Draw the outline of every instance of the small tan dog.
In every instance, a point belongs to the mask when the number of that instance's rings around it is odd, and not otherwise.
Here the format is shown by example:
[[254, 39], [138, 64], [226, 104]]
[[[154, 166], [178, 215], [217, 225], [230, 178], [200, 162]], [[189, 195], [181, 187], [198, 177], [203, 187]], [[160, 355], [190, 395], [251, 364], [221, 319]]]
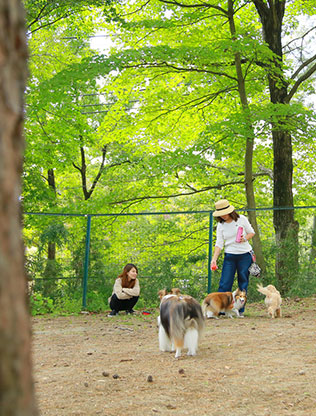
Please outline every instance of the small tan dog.
[[281, 309], [282, 299], [280, 294], [278, 290], [273, 285], [269, 285], [265, 287], [261, 286], [263, 285], [258, 284], [257, 287], [258, 291], [266, 296], [265, 301], [265, 305], [267, 306], [269, 315], [273, 318], [277, 317], [281, 317]]

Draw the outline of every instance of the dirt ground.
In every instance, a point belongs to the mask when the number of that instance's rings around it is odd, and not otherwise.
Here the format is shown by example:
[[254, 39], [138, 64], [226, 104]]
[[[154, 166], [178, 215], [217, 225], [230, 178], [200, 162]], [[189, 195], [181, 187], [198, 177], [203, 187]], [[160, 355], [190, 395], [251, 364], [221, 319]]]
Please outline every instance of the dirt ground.
[[174, 359], [174, 353], [160, 352], [158, 346], [158, 332], [156, 324], [157, 310], [152, 310], [150, 315], [143, 315], [139, 310], [136, 316], [119, 315], [108, 319], [107, 314], [94, 314], [66, 317], [33, 317], [33, 354], [35, 386], [40, 414], [52, 416], [92, 416], [96, 415], [113, 416], [185, 415], [200, 416], [251, 416], [316, 415], [316, 296], [306, 299], [284, 300], [283, 305], [283, 318], [272, 320], [268, 317], [263, 303], [247, 305], [245, 319], [210, 319], [206, 321], [206, 328], [196, 357], [185, 356], [186, 350], [180, 359]]

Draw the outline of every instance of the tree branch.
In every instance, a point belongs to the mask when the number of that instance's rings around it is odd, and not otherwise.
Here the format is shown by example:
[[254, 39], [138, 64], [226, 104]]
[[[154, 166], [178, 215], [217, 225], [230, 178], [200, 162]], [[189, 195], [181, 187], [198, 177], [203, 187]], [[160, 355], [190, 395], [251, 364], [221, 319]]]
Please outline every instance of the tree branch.
[[88, 195], [88, 198], [85, 199], [87, 199], [90, 197], [94, 190], [99, 180], [104, 169], [105, 159], [107, 148], [106, 144], [102, 149], [102, 160], [99, 169], [98, 173], [95, 178], [91, 187], [87, 195]]
[[82, 183], [82, 187], [85, 199], [86, 200], [89, 198], [87, 190], [87, 184], [86, 171], [85, 154], [83, 146], [80, 147], [81, 157], [81, 168], [80, 170]]
[[285, 103], [289, 103], [291, 99], [294, 95], [298, 89], [300, 85], [312, 75], [316, 70], [316, 62], [310, 69], [297, 80], [287, 96], [285, 100]]
[[34, 19], [34, 20], [27, 25], [27, 29], [28, 29], [34, 24], [40, 20], [41, 15], [44, 11], [45, 9], [48, 5], [47, 3], [43, 5], [42, 9], [40, 9], [38, 14]]
[[243, 184], [245, 182], [243, 181], [231, 181], [233, 182], [229, 182], [212, 186], [205, 187], [199, 190], [195, 190], [190, 192], [184, 193], [179, 193], [167, 195], [153, 196], [149, 196], [139, 197], [123, 200], [117, 201], [110, 204], [113, 205], [125, 203], [130, 202], [137, 203], [145, 200], [160, 199], [166, 199], [178, 197], [187, 196], [200, 193], [205, 192], [212, 189], [221, 189], [226, 186], [239, 184]]
[[307, 66], [311, 63], [316, 60], [316, 53], [315, 55], [301, 64], [299, 68], [295, 71], [291, 77], [291, 79], [295, 79], [300, 72]]
[[234, 88], [229, 88], [222, 90], [218, 91], [215, 93], [209, 94], [202, 97], [199, 97], [193, 100], [191, 100], [174, 108], [163, 110], [164, 111], [150, 121], [151, 123], [168, 114], [173, 112], [178, 111], [183, 108], [190, 107], [196, 107], [202, 104], [207, 103], [211, 103], [222, 93], [231, 91]]
[[179, 7], [188, 8], [211, 8], [219, 11], [225, 15], [226, 16], [227, 15], [227, 11], [219, 6], [214, 5], [207, 3], [201, 2], [197, 4], [189, 4], [181, 3], [177, 1], [167, 0], [159, 0], [161, 3], [174, 5]]
[[205, 69], [192, 68], [178, 67], [177, 66], [172, 64], [168, 64], [165, 60], [160, 63], [149, 63], [130, 65], [124, 66], [124, 69], [130, 69], [143, 67], [144, 68], [170, 68], [175, 70], [179, 72], [191, 72], [204, 73], [208, 73], [214, 75], [224, 76], [232, 80], [236, 81], [236, 78], [224, 72], [213, 71]]
[[137, 9], [130, 13], [124, 14], [126, 15], [122, 15], [119, 17], [124, 17], [132, 15], [140, 11], [146, 7], [150, 2], [150, 0], [147, 1]]

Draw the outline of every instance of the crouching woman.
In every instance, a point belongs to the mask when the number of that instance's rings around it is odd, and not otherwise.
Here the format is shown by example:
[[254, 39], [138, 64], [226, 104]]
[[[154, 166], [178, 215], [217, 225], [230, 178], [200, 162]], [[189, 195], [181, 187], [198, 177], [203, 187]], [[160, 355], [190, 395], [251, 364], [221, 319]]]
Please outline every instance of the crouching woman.
[[137, 267], [133, 264], [129, 263], [124, 268], [122, 273], [118, 277], [115, 281], [113, 289], [113, 293], [109, 299], [109, 303], [111, 310], [110, 314], [107, 316], [114, 316], [118, 314], [120, 310], [126, 311], [126, 314], [132, 314], [135, 312], [133, 308], [139, 299], [140, 289], [139, 281], [137, 277], [138, 273]]

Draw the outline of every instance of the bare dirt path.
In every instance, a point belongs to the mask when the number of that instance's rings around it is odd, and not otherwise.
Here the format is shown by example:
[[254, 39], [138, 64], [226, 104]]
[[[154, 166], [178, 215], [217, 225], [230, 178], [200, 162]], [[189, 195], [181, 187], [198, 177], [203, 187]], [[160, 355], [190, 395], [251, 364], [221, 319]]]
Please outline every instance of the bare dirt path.
[[152, 311], [152, 315], [121, 316], [110, 318], [105, 314], [64, 317], [38, 317], [33, 319], [33, 348], [36, 392], [41, 415], [58, 416], [92, 416], [96, 415], [113, 416], [185, 415], [200, 416], [251, 416], [316, 415], [316, 297], [284, 301], [283, 318], [272, 320], [268, 317], [263, 303], [248, 305], [245, 319], [208, 319], [197, 357], [183, 356], [176, 361], [173, 353], [159, 352], [156, 322], [158, 311]]

